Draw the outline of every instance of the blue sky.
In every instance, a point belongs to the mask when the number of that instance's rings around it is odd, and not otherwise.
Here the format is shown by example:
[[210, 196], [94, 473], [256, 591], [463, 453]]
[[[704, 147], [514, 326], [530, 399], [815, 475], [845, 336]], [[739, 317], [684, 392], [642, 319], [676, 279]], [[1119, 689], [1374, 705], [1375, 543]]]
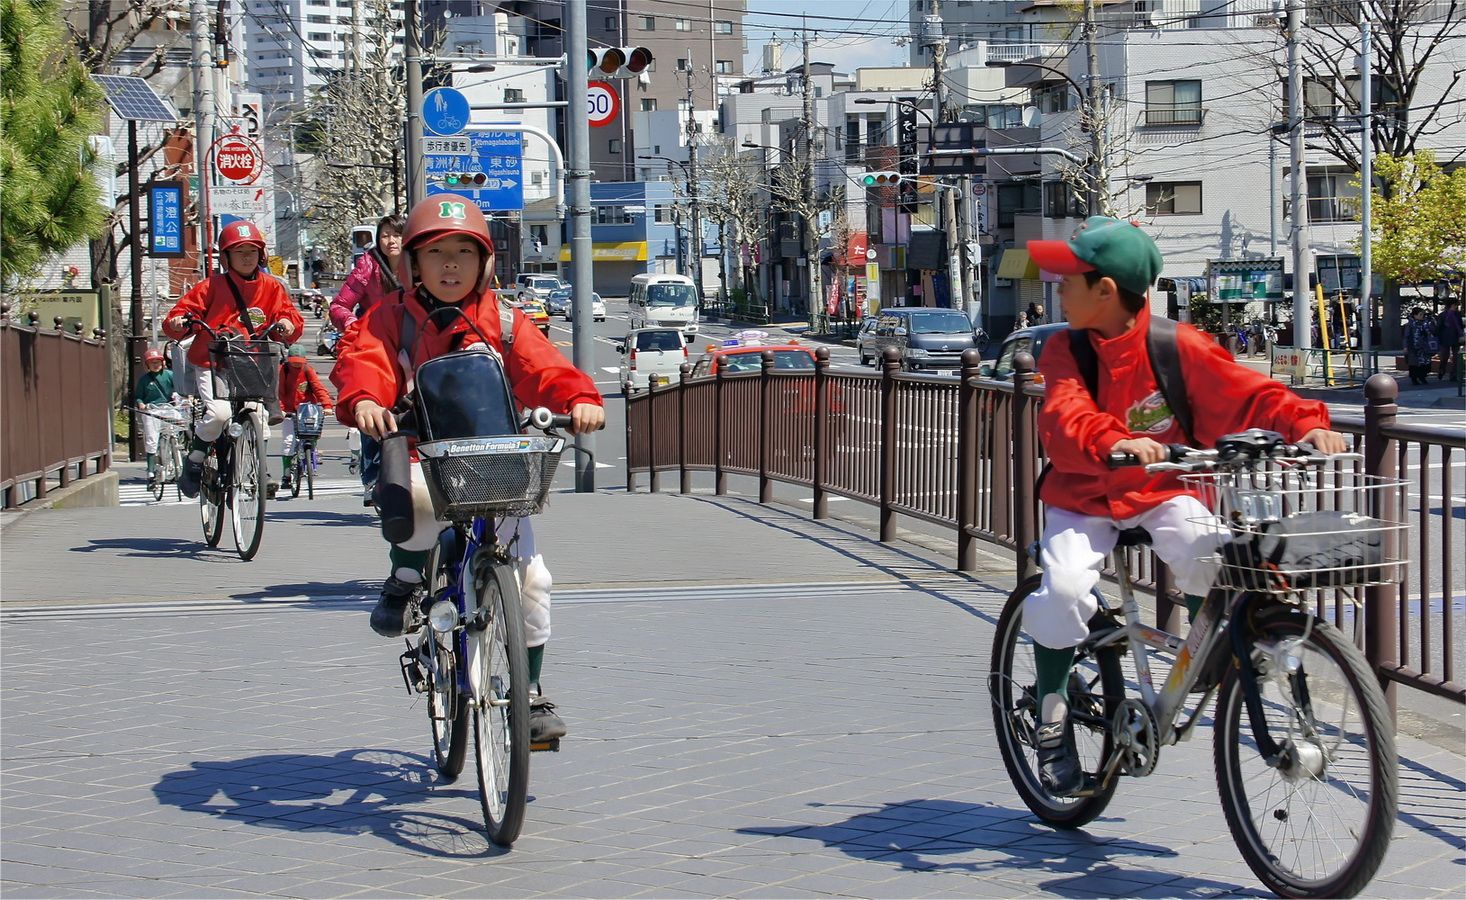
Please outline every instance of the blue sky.
[[[849, 72], [861, 66], [896, 66], [908, 64], [907, 48], [895, 46], [888, 36], [870, 37], [866, 35], [907, 33], [908, 0], [747, 0], [748, 15], [745, 19], [748, 52], [745, 58], [745, 72], [753, 73], [761, 69], [763, 46], [772, 36], [786, 42], [782, 60], [786, 67], [800, 62], [800, 29], [805, 21], [811, 31], [812, 57], [815, 61], [834, 63], [839, 71]], [[758, 13], [782, 14], [777, 17]]]

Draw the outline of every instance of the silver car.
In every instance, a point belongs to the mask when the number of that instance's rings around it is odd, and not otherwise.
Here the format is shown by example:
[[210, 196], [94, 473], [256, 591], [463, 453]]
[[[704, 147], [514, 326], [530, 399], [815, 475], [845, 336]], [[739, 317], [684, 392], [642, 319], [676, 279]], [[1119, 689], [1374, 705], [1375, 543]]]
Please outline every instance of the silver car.
[[518, 303], [531, 300], [545, 304], [554, 291], [565, 286], [558, 276], [550, 275], [531, 275], [520, 275], [513, 285], [514, 297], [514, 302]]
[[878, 351], [874, 342], [874, 331], [878, 316], [866, 315], [863, 319], [855, 340], [855, 343], [861, 366], [870, 365], [878, 359]]

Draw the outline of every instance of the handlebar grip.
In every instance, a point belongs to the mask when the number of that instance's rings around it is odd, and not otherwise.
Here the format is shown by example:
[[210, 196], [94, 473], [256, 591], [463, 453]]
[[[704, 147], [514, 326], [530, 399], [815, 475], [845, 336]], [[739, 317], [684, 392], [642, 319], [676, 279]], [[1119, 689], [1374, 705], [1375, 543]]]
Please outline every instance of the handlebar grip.
[[1108, 455], [1107, 462], [1109, 468], [1114, 469], [1137, 466], [1141, 464], [1139, 458], [1133, 454], [1118, 452], [1113, 452]]
[[559, 429], [569, 428], [572, 423], [572, 417], [567, 414], [556, 414], [543, 407], [537, 407], [530, 412], [528, 424], [540, 430]]
[[397, 433], [385, 438], [381, 443], [381, 467], [377, 490], [378, 509], [381, 517], [381, 527], [384, 538], [394, 544], [401, 543], [411, 538], [414, 531], [414, 520], [411, 490], [411, 463], [408, 435]]

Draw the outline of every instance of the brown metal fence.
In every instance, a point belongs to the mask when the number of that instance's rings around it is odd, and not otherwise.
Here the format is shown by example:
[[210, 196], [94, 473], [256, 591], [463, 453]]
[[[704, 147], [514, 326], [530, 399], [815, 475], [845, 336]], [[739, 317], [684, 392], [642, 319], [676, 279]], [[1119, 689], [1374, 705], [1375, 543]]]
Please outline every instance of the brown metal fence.
[[[679, 383], [627, 396], [628, 490], [635, 490], [635, 474], [647, 472], [656, 491], [663, 471], [678, 471], [681, 491], [691, 491], [693, 471], [713, 471], [717, 493], [727, 492], [727, 473], [758, 477], [760, 502], [769, 502], [775, 481], [811, 487], [815, 518], [828, 516], [827, 497], [837, 494], [878, 508], [880, 540], [894, 540], [899, 515], [954, 528], [959, 570], [976, 569], [978, 540], [1012, 550], [1020, 577], [1029, 573], [1028, 545], [1040, 534], [1041, 508], [1031, 486], [1044, 461], [1035, 423], [1044, 390], [1034, 382], [1032, 358], [1020, 353], [1013, 383], [979, 379], [977, 353], [969, 351], [959, 378], [901, 373], [896, 358], [883, 358], [880, 372], [831, 372], [828, 350], [821, 348], [814, 373], [774, 370], [772, 353], [764, 353], [761, 372], [691, 379], [685, 370]], [[1459, 568], [1463, 527], [1452, 466], [1460, 462], [1466, 443], [1460, 430], [1397, 424], [1395, 380], [1381, 374], [1366, 384], [1366, 416], [1335, 420], [1338, 430], [1355, 436], [1365, 474], [1405, 478], [1410, 485], [1406, 505], [1417, 522], [1407, 538], [1411, 572], [1404, 583], [1365, 588], [1363, 599], [1343, 590], [1313, 592], [1321, 613], [1357, 637], [1392, 696], [1395, 682], [1466, 703], [1466, 689], [1458, 681], [1453, 656], [1463, 617]], [[1178, 631], [1180, 610], [1165, 567], [1148, 551], [1132, 551], [1131, 570], [1137, 587], [1156, 594], [1158, 625]]]
[[92, 472], [102, 473], [109, 466], [112, 428], [109, 387], [109, 362], [105, 343], [60, 331], [20, 325], [0, 317], [0, 457], [0, 488], [3, 492], [3, 508], [10, 508], [32, 498], [46, 498], [53, 479], [62, 488]]

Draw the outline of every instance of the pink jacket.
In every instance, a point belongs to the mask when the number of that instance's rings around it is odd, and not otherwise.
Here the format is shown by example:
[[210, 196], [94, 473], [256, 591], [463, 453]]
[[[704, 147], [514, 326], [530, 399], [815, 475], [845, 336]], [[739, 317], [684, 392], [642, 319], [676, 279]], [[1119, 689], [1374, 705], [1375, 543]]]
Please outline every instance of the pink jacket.
[[394, 281], [389, 285], [382, 271], [383, 265], [382, 257], [374, 249], [362, 254], [329, 308], [329, 320], [344, 334], [350, 325], [390, 294], [395, 294], [398, 288]]

